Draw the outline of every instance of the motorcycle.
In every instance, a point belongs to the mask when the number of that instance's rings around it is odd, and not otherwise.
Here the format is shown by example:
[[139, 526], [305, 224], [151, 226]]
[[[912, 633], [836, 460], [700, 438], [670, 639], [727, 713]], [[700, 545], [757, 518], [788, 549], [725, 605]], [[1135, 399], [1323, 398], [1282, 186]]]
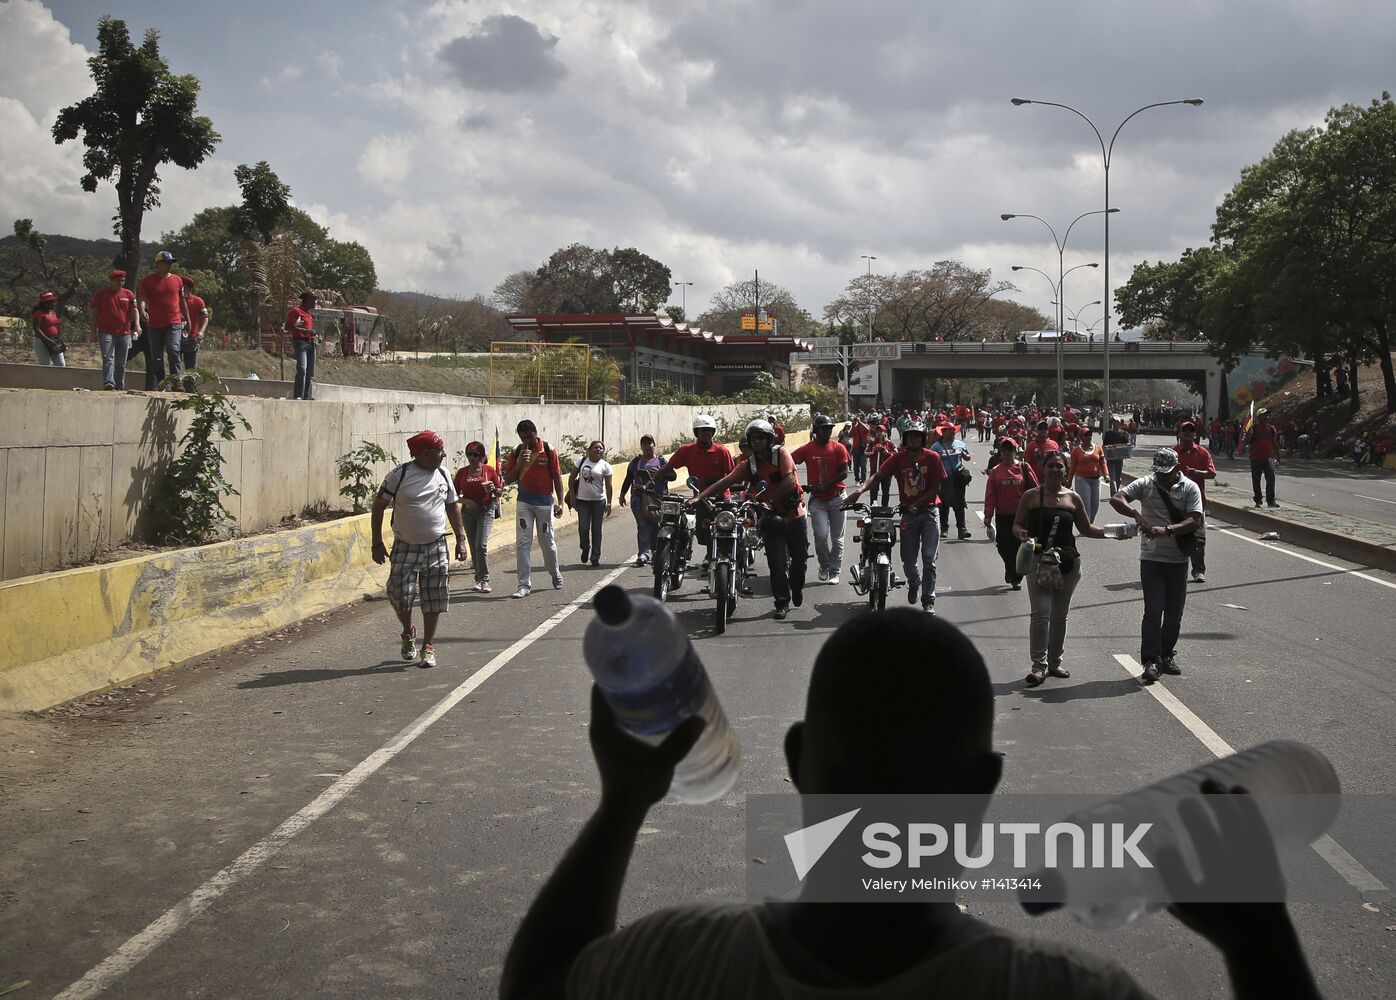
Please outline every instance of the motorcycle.
[[744, 581], [755, 575], [752, 548], [759, 545], [758, 535], [752, 529], [762, 509], [762, 505], [731, 498], [709, 502], [705, 515], [712, 525], [713, 549], [708, 590], [715, 600], [715, 632], [723, 635], [728, 619], [735, 613], [739, 595], [752, 593]]
[[859, 503], [844, 508], [864, 514], [855, 521], [859, 532], [860, 551], [858, 565], [850, 569], [852, 587], [858, 595], [867, 597], [869, 610], [884, 610], [889, 591], [901, 585], [893, 568], [892, 553], [897, 530], [897, 515], [901, 508], [868, 505]]
[[[660, 498], [659, 525], [653, 560], [654, 583], [653, 594], [657, 600], [666, 601], [671, 591], [677, 591], [683, 584], [692, 556], [692, 548], [696, 527], [696, 517], [686, 509], [685, 498], [671, 491]], [[686, 484], [692, 489], [697, 490], [697, 480], [690, 477]]]

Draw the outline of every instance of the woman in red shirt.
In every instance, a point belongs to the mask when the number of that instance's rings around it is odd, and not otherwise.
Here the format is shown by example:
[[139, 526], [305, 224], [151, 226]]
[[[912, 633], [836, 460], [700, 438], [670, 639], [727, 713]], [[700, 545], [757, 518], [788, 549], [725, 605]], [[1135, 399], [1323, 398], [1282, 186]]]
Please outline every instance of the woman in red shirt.
[[471, 554], [477, 592], [490, 593], [491, 588], [488, 564], [488, 541], [493, 521], [499, 514], [498, 499], [503, 490], [503, 483], [497, 470], [485, 462], [486, 452], [483, 442], [473, 441], [466, 446], [467, 465], [457, 471], [454, 478], [455, 489], [460, 498], [462, 519]]
[[1021, 498], [1026, 491], [1039, 485], [1036, 474], [1030, 464], [1020, 461], [1017, 441], [1009, 436], [999, 441], [999, 459], [986, 476], [984, 518], [990, 537], [995, 540], [997, 550], [1005, 566], [1005, 582], [1014, 590], [1020, 590], [1023, 577], [1016, 570], [1016, 559], [1019, 543], [1013, 534], [1012, 527]]
[[39, 365], [66, 367], [65, 355], [66, 346], [61, 336], [61, 320], [57, 312], [56, 304], [57, 296], [51, 291], [46, 291], [41, 294], [39, 301], [32, 312], [33, 348]]

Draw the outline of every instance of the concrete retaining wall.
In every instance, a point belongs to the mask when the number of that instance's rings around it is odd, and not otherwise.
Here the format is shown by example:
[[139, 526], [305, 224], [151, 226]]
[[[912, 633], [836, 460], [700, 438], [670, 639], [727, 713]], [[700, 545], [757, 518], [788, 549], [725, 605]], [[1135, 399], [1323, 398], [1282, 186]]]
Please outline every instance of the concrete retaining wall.
[[[188, 423], [189, 415], [172, 410], [169, 394], [0, 389], [0, 581], [55, 570], [90, 558], [96, 552], [135, 540], [149, 540], [155, 528], [146, 507]], [[336, 458], [367, 440], [378, 444], [399, 461], [407, 461], [406, 438], [428, 426], [446, 437], [450, 468], [463, 464], [465, 443], [476, 438], [492, 452], [496, 431], [504, 448], [518, 443], [513, 429], [521, 418], [533, 419], [544, 438], [559, 448], [566, 437], [603, 438], [613, 452], [635, 452], [642, 433], [653, 433], [662, 446], [688, 433], [696, 408], [671, 406], [605, 406], [581, 404], [509, 405], [463, 402], [456, 398], [340, 387], [353, 394], [375, 394], [380, 398], [340, 402], [237, 398], [236, 405], [252, 426], [222, 448], [226, 477], [240, 493], [226, 501], [240, 533], [263, 530], [319, 501], [342, 507]], [[751, 416], [758, 407], [729, 405], [711, 408], [721, 418], [735, 423]]]

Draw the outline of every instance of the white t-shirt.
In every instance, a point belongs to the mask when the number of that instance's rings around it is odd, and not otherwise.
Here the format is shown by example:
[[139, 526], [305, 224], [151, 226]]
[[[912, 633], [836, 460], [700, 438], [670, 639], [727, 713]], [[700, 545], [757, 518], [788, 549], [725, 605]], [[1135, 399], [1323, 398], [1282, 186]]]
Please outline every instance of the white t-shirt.
[[425, 469], [412, 461], [388, 473], [379, 490], [391, 498], [394, 511], [392, 521], [394, 536], [410, 544], [424, 544], [433, 542], [445, 535], [447, 530], [446, 504], [459, 501], [453, 484], [443, 468]]
[[[703, 1000], [707, 998], [809, 1000], [922, 1000], [927, 997], [952, 997], [956, 1000], [1148, 1000], [1149, 994], [1114, 962], [1049, 941], [1021, 937], [980, 922], [966, 940], [883, 982], [869, 986], [844, 982], [816, 956], [805, 953], [800, 956], [806, 974], [798, 978], [788, 973], [763, 924], [760, 907], [736, 905], [693, 905], [659, 911], [588, 945], [573, 963], [565, 994], [570, 998]], [[807, 978], [826, 985], [808, 985]]]
[[593, 463], [589, 458], [583, 458], [577, 468], [577, 499], [587, 501], [604, 500], [606, 496], [605, 491], [605, 478], [614, 474], [612, 468], [604, 459]]

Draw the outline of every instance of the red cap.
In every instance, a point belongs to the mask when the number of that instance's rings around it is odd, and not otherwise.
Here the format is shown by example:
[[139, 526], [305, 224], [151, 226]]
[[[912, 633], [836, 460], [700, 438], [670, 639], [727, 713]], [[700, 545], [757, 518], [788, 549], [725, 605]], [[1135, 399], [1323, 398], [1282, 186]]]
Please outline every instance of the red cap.
[[1178, 425], [1178, 430], [1181, 431], [1186, 429], [1196, 431], [1197, 425], [1193, 420], [1185, 420]]
[[1005, 444], [1011, 444], [1015, 450], [1021, 450], [1021, 444], [1016, 438], [1008, 436], [1002, 436], [998, 442], [998, 447], [1000, 448]]
[[57, 295], [51, 291], [43, 291], [39, 297], [40, 302], [56, 301]]
[[781, 437], [786, 433], [782, 425], [777, 424], [773, 426], [773, 431], [777, 437]]
[[422, 452], [429, 449], [444, 449], [444, 439], [432, 430], [424, 430], [409, 438], [407, 442], [410, 454], [415, 457]]
[[483, 454], [487, 454], [485, 446], [482, 442], [476, 441], [472, 441], [467, 444], [465, 451], [468, 456], [472, 451], [477, 451]]
[[108, 276], [109, 278], [119, 278], [124, 279], [128, 273], [122, 269], [113, 269]]
[[195, 287], [196, 283], [192, 277], [186, 276], [180, 276], [182, 282], [185, 287]]

